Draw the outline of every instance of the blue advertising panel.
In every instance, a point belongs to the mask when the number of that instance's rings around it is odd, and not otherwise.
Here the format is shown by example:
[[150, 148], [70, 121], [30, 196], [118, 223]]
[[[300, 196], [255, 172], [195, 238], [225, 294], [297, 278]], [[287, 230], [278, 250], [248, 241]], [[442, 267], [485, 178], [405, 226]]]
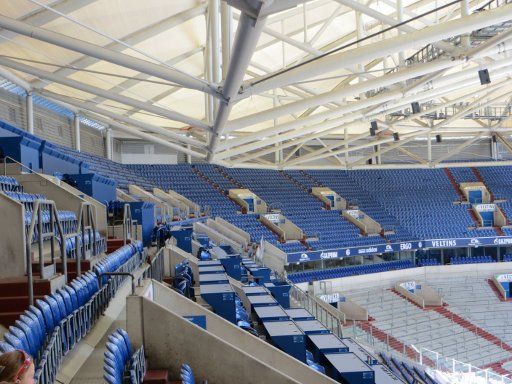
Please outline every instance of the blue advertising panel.
[[492, 246], [512, 246], [512, 237], [476, 237], [474, 238], [439, 239], [404, 242], [398, 243], [373, 245], [369, 246], [311, 251], [288, 253], [287, 258], [288, 263], [298, 263], [328, 259], [338, 259], [356, 256], [378, 254], [403, 251], [412, 251], [420, 249], [430, 249], [453, 248], [469, 247]]

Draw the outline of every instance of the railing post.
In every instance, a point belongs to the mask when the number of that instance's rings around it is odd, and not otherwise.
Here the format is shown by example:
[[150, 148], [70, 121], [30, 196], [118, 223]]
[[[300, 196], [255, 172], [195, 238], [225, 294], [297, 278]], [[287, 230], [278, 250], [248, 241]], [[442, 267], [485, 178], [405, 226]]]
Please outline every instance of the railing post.
[[37, 203], [37, 212], [32, 213], [36, 213], [38, 222], [38, 230], [39, 234], [38, 239], [39, 263], [40, 267], [40, 271], [39, 271], [41, 279], [43, 278], [44, 262], [44, 258], [43, 237], [43, 229], [42, 216], [41, 205]]

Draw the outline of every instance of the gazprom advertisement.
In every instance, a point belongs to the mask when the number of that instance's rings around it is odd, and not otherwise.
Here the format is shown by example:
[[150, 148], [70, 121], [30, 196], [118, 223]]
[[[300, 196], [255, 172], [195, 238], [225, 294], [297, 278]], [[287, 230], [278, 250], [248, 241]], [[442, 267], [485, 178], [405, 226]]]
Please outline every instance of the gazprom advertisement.
[[333, 249], [325, 250], [288, 253], [287, 258], [288, 263], [297, 263], [327, 259], [334, 259], [357, 256], [366, 255], [379, 254], [391, 252], [408, 251], [422, 249], [433, 249], [452, 248], [469, 247], [492, 246], [512, 246], [512, 237], [485, 237], [483, 238], [470, 238], [440, 239], [405, 242], [388, 244], [372, 245], [361, 247]]

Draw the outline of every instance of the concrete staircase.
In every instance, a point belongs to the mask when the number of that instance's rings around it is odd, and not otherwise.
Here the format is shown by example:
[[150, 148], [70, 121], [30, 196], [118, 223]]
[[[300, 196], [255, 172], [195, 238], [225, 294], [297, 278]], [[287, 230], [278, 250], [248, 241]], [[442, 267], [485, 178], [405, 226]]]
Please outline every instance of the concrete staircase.
[[448, 168], [444, 168], [444, 171], [449, 179], [451, 184], [459, 197], [459, 200], [462, 201], [466, 201], [465, 197], [458, 184], [450, 169]]
[[[19, 317], [29, 306], [29, 286], [27, 277], [14, 277], [10, 278], [5, 278], [0, 280], [0, 324], [6, 327], [13, 325], [15, 321], [19, 319]], [[35, 277], [33, 290], [34, 292], [34, 300], [38, 299], [53, 292], [57, 289], [64, 285], [64, 277], [61, 275], [57, 275], [50, 279], [46, 279], [42, 280]]]

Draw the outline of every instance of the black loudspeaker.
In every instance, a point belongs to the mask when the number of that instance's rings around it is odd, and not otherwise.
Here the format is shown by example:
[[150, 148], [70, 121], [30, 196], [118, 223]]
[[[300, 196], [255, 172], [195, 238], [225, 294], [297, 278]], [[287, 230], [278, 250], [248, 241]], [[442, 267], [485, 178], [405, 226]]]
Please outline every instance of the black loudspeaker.
[[410, 104], [412, 105], [411, 106], [413, 114], [416, 114], [420, 112], [421, 110], [420, 106], [418, 102], [414, 102]]
[[393, 134], [394, 141], [399, 141], [399, 133], [395, 132]]
[[482, 69], [484, 70], [479, 70], [478, 72], [481, 84], [482, 85], [488, 84], [491, 83], [490, 77], [489, 74], [488, 69]]
[[371, 121], [371, 128], [375, 130], [375, 132], [378, 128], [377, 121]]
[[442, 139], [441, 135], [437, 134], [439, 135], [436, 135], [436, 141], [437, 143], [441, 143], [442, 141]]

